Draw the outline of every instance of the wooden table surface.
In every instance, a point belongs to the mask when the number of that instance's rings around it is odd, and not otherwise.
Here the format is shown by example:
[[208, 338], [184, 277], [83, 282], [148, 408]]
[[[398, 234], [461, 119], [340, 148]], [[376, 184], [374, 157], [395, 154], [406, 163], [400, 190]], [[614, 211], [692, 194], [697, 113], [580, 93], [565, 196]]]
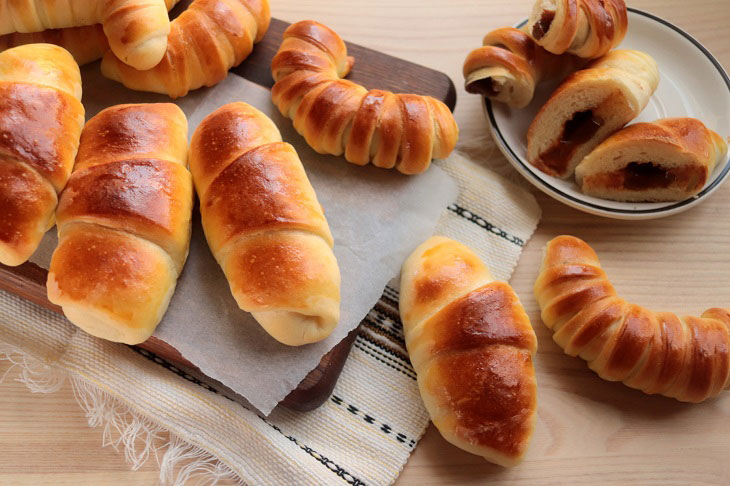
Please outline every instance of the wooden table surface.
[[[563, 355], [541, 322], [531, 289], [544, 243], [555, 235], [566, 233], [582, 237], [594, 246], [620, 294], [651, 309], [696, 314], [711, 306], [730, 306], [730, 184], [725, 184], [711, 199], [680, 216], [645, 222], [621, 222], [585, 215], [539, 193], [535, 194], [544, 211], [539, 227], [527, 246], [511, 281], [531, 317], [540, 344], [536, 362], [539, 396], [538, 422], [525, 463], [513, 469], [502, 469], [448, 445], [431, 426], [402, 473], [397, 485], [502, 483], [509, 480], [523, 484], [589, 484], [631, 481], [636, 484], [730, 484], [730, 394], [700, 405], [687, 405], [663, 397], [649, 397], [618, 384], [605, 382], [588, 370], [583, 361]], [[459, 88], [456, 116], [465, 142], [486, 135], [487, 128], [478, 97], [466, 95], [462, 87], [461, 64], [466, 53], [477, 45], [488, 30], [513, 23], [528, 14], [531, 0], [421, 0], [373, 0], [367, 3], [354, 0], [272, 0], [272, 14], [289, 22], [312, 17], [334, 27], [345, 39], [449, 73]], [[134, 473], [111, 448], [101, 448], [101, 431], [88, 427], [68, 385], [53, 395], [34, 395], [10, 379], [0, 387], [0, 484], [155, 485], [158, 475], [153, 460]], [[629, 5], [662, 16], [697, 37], [729, 69], [730, 0], [632, 0]], [[506, 173], [504, 160], [488, 137], [468, 150], [487, 165]], [[0, 362], [0, 378], [10, 365]]]

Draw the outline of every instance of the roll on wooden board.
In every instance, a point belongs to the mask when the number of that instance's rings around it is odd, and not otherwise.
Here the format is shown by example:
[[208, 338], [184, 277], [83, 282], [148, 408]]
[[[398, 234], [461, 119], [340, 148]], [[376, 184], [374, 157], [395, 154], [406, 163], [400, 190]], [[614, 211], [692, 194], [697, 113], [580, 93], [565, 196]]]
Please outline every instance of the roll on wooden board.
[[53, 254], [47, 280], [48, 299], [61, 307], [69, 320], [91, 334], [108, 340], [132, 344], [141, 343], [151, 336], [166, 310], [188, 253], [191, 231], [193, 192], [192, 178], [187, 168], [187, 119], [174, 103], [118, 105], [105, 109], [89, 120], [83, 130], [75, 169], [59, 203], [57, 218], [59, 244]]
[[233, 295], [241, 309], [251, 313], [270, 335], [284, 344], [295, 346], [321, 341], [333, 331], [340, 318], [340, 272], [332, 248], [334, 242], [322, 209], [295, 150], [291, 145], [282, 141], [278, 128], [265, 114], [245, 103], [239, 102], [225, 105], [207, 116], [194, 132], [190, 147], [190, 165], [199, 199], [203, 227], [210, 249], [226, 275]]

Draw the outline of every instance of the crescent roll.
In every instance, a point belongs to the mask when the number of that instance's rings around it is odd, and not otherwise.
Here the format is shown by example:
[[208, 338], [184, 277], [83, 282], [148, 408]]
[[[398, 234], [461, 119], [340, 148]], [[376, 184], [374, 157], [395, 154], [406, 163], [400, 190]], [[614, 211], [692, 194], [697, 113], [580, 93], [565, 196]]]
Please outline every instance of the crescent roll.
[[603, 142], [587, 156], [576, 168], [576, 179], [585, 194], [603, 198], [624, 201], [679, 201], [697, 194], [706, 184], [715, 166], [723, 161], [727, 153], [727, 145], [721, 136], [709, 129], [699, 120], [691, 118], [668, 118], [649, 123], [637, 123], [618, 131]]
[[619, 298], [603, 270], [595, 253], [583, 240], [570, 236], [559, 236], [547, 244], [541, 270], [534, 287], [535, 295], [541, 310], [542, 320], [553, 332], [553, 340], [570, 356], [579, 356], [588, 362], [588, 366], [602, 378], [611, 381], [621, 381], [626, 385], [649, 394], [660, 394], [687, 402], [700, 402], [717, 395], [728, 386], [730, 371], [730, 310], [716, 308], [705, 311], [701, 317], [680, 317], [668, 312], [654, 312]]
[[282, 141], [279, 131], [272, 121], [258, 110], [244, 102], [226, 104], [206, 117], [193, 134], [190, 149], [190, 165], [199, 199], [203, 226], [210, 249], [226, 275], [233, 295], [241, 309], [250, 313], [272, 337], [285, 344], [295, 346], [321, 341], [331, 333], [339, 321], [340, 289], [340, 272], [332, 249], [333, 240], [324, 214], [297, 154], [291, 145]]
[[145, 70], [140, 70], [128, 65], [113, 52], [107, 52], [104, 56], [101, 67], [103, 75], [131, 89], [166, 94], [172, 98], [185, 96], [189, 91], [205, 86], [211, 87], [226, 78], [229, 69], [240, 64], [252, 51], [254, 44], [262, 39], [269, 26], [270, 14], [268, 0], [194, 0], [191, 5], [172, 22], [166, 50], [159, 63]]
[[451, 239], [437, 236], [431, 238], [416, 248], [406, 261], [401, 272], [400, 309], [408, 352], [416, 373], [421, 396], [434, 424], [445, 439], [465, 451], [482, 456], [489, 461], [504, 466], [513, 466], [522, 459], [533, 431], [536, 409], [536, 386], [533, 359], [538, 344], [528, 317], [517, 296], [509, 284], [494, 280], [485, 264], [467, 247]]
[[90, 334], [112, 341], [135, 344], [145, 341], [153, 332], [166, 310], [187, 256], [190, 241], [193, 194], [192, 178], [187, 169], [187, 121], [182, 111], [174, 104], [118, 105], [105, 109], [89, 120], [84, 128], [74, 172], [60, 199], [57, 215], [59, 243], [52, 257], [47, 283], [48, 299], [61, 307], [69, 320]]
[[58, 196], [65, 186], [71, 174], [84, 121], [84, 109], [81, 103], [81, 80], [79, 68], [70, 54], [62, 48], [48, 44], [34, 44], [12, 48], [0, 54], [0, 263], [15, 266], [25, 262], [37, 248], [45, 232], [53, 225]]
[[483, 46], [470, 52], [465, 61], [463, 68], [466, 92], [482, 95], [492, 100], [505, 103], [516, 108], [523, 108], [529, 104], [533, 97], [535, 88], [540, 82], [561, 77], [580, 66], [582, 59], [569, 55], [558, 56], [547, 51], [538, 45], [527, 33], [515, 28], [509, 27], [494, 30], [486, 35], [483, 40]]
[[554, 54], [570, 53], [582, 58], [591, 59], [601, 57], [621, 43], [628, 29], [627, 9], [624, 0], [536, 0], [527, 25], [528, 30], [539, 45]]
[[637, 116], [647, 105], [659, 82], [659, 75], [656, 63], [650, 56], [640, 51], [626, 50], [615, 50], [590, 64], [588, 68], [572, 74], [558, 87], [538, 113], [528, 129], [527, 140], [527, 158], [530, 163], [547, 174], [562, 178], [570, 178], [579, 162], [600, 143]]
[[165, 53], [170, 26], [168, 11], [179, 0], [0, 0], [0, 34], [41, 32], [47, 29], [87, 26], [98, 23], [102, 25], [112, 51], [124, 62], [139, 69], [149, 69], [159, 63]]
[[397, 94], [380, 90], [368, 90], [353, 82], [343, 79], [353, 66], [354, 58], [348, 57], [345, 43], [334, 31], [316, 21], [301, 21], [289, 26], [284, 33], [282, 44], [272, 61], [272, 73], [275, 83], [272, 89], [272, 98], [282, 115], [292, 119], [295, 128], [315, 151], [325, 154], [344, 155], [347, 161], [359, 165], [371, 164], [384, 168], [395, 168], [405, 174], [421, 173], [428, 168], [432, 159], [447, 157], [455, 146], [458, 136], [458, 127], [449, 109], [441, 102], [431, 97], [411, 94]]

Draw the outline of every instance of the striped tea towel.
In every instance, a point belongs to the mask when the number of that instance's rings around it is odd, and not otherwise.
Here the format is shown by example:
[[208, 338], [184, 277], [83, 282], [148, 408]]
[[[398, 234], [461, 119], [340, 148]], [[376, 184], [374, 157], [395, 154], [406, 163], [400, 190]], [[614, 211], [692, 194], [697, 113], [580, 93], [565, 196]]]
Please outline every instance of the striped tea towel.
[[[398, 291], [394, 280], [361, 325], [352, 352], [330, 399], [318, 410], [303, 413], [277, 408], [267, 418], [230, 400], [208, 386], [147, 351], [94, 338], [78, 330], [60, 316], [7, 293], [0, 292], [0, 356], [13, 361], [21, 370], [20, 378], [34, 391], [57, 391], [63, 379], [68, 378], [92, 425], [104, 426], [104, 443], [124, 447], [126, 458], [137, 468], [152, 454], [159, 459], [162, 484], [186, 484], [192, 476], [199, 475], [206, 480], [224, 479], [249, 485], [308, 484], [383, 485], [393, 483], [428, 424], [428, 416], [422, 404], [412, 368], [407, 357], [397, 305]], [[457, 153], [437, 163], [461, 185], [459, 199], [444, 210], [436, 232], [467, 243], [485, 260], [496, 278], [508, 280], [524, 244], [532, 235], [541, 214], [533, 195]]]

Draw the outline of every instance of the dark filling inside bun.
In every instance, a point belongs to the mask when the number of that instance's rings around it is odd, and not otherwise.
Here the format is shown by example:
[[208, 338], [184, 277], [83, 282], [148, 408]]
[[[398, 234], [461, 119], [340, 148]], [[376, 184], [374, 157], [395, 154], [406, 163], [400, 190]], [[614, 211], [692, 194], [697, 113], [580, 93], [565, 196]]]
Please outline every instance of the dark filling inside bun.
[[551, 148], [539, 156], [543, 164], [561, 174], [565, 169], [568, 159], [571, 158], [577, 146], [586, 142], [592, 138], [604, 123], [603, 119], [595, 115], [591, 109], [586, 111], [576, 112], [571, 119], [564, 124], [563, 130], [561, 136], [556, 144]]
[[664, 189], [671, 187], [690, 192], [699, 191], [705, 183], [707, 178], [707, 171], [704, 167], [694, 164], [668, 168], [652, 162], [641, 162], [635, 161], [629, 163], [622, 169], [611, 172], [589, 175], [584, 179], [584, 183], [592, 187], [613, 190], [621, 190], [638, 191]]
[[651, 188], [666, 188], [676, 180], [676, 176], [673, 172], [651, 162], [630, 162], [622, 171], [624, 176], [624, 180], [623, 184], [626, 189], [633, 190], [641, 190]]
[[492, 77], [488, 77], [482, 79], [476, 80], [468, 84], [466, 88], [468, 92], [473, 93], [480, 94], [491, 97], [497, 96], [500, 92], [499, 86], [494, 83]]
[[532, 36], [537, 40], [539, 40], [545, 36], [549, 30], [554, 19], [555, 15], [555, 11], [545, 10], [541, 13], [539, 21], [534, 24], [532, 31]]

